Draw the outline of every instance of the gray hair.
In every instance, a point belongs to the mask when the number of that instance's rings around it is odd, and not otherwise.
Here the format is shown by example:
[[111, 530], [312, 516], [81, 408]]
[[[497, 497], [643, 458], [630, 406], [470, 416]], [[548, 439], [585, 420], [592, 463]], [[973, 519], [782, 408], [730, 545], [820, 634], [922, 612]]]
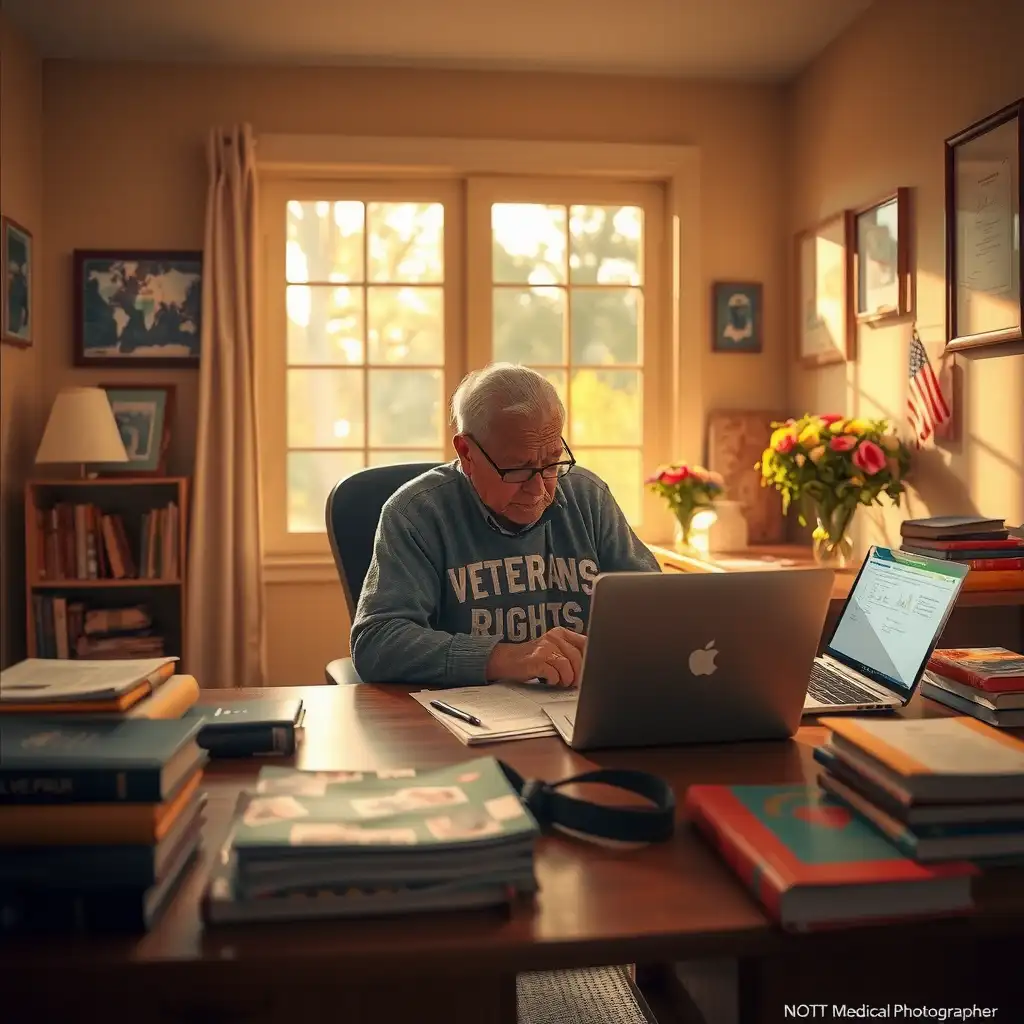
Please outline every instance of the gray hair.
[[539, 421], [549, 421], [556, 418], [564, 422], [565, 412], [563, 404], [554, 386], [539, 372], [523, 365], [507, 363], [493, 363], [480, 370], [471, 372], [463, 378], [453, 395], [451, 403], [451, 418], [457, 433], [466, 433], [485, 438], [495, 419], [502, 415], [520, 416]]

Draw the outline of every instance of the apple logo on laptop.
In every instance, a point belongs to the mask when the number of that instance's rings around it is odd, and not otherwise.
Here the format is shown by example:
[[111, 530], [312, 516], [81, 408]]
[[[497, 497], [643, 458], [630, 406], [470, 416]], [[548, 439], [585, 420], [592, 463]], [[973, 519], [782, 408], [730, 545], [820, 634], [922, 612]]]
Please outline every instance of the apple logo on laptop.
[[711, 640], [704, 648], [694, 650], [689, 656], [688, 664], [691, 673], [696, 676], [712, 675], [717, 669], [715, 659], [719, 652], [714, 646], [715, 641]]

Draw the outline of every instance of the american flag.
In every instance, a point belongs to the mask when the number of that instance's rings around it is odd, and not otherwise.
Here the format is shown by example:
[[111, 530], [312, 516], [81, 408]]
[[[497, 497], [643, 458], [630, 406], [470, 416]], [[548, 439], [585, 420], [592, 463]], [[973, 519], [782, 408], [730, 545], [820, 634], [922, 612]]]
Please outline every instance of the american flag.
[[908, 419], [915, 436], [918, 449], [931, 436], [936, 428], [951, 418], [951, 412], [918, 333], [914, 330], [910, 346], [909, 362]]

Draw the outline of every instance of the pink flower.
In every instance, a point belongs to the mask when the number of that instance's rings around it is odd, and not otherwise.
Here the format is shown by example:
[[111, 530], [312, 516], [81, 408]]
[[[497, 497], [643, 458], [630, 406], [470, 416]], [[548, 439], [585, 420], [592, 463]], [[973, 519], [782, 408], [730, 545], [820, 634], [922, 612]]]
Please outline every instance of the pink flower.
[[787, 433], [779, 439], [775, 446], [776, 452], [784, 454], [790, 451], [796, 443], [796, 439], [792, 433]]
[[835, 414], [824, 414], [817, 417], [827, 425], [837, 422], [843, 418], [841, 415]]
[[869, 440], [864, 440], [858, 446], [852, 457], [853, 464], [867, 476], [874, 475], [886, 467], [886, 455], [878, 445]]
[[685, 465], [677, 468], [671, 468], [665, 471], [661, 475], [660, 483], [670, 485], [674, 485], [680, 483], [685, 480], [690, 476], [690, 471]]
[[829, 442], [829, 446], [832, 450], [841, 452], [848, 451], [857, 445], [857, 438], [852, 435], [843, 434], [833, 437]]

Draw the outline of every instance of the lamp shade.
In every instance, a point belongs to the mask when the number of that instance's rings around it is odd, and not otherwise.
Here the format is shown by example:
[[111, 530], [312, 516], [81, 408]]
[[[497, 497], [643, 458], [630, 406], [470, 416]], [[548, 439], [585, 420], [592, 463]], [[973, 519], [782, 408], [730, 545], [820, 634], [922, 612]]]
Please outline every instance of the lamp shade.
[[129, 458], [124, 445], [106, 392], [98, 387], [68, 387], [59, 392], [53, 405], [36, 457], [36, 463], [93, 463], [128, 462]]

